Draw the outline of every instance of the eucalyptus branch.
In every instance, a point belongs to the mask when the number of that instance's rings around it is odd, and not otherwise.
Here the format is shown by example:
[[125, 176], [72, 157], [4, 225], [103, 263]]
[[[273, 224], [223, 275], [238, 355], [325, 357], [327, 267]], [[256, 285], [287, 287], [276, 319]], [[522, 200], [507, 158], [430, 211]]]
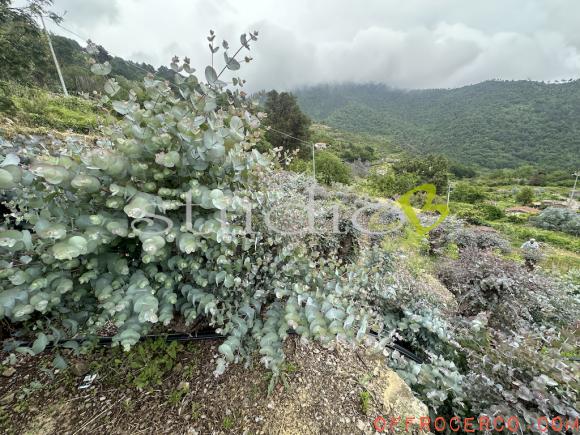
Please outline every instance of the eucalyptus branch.
[[[236, 57], [243, 48], [245, 47], [243, 43], [240, 47], [234, 54], [230, 59], [235, 59]], [[225, 65], [217, 76], [218, 80], [220, 77], [227, 68], [228, 64], [226, 62], [226, 65]]]

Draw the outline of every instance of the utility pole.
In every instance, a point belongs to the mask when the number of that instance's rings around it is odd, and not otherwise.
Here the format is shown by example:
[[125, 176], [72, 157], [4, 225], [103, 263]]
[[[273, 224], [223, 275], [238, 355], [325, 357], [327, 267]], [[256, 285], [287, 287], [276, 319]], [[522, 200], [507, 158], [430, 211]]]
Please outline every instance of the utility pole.
[[47, 29], [41, 12], [39, 15], [43, 26], [44, 32], [46, 35], [51, 53], [54, 61], [55, 65], [60, 81], [63, 91], [64, 95], [68, 97], [69, 95], [64, 81], [58, 61], [53, 47], [49, 33]]
[[314, 179], [316, 182], [316, 174], [315, 155], [315, 150], [317, 149], [321, 150], [326, 148], [328, 144], [319, 142], [320, 143], [313, 143], [312, 146], [312, 155], [313, 169], [313, 173]]
[[571, 175], [574, 176], [575, 176], [575, 181], [570, 195], [569, 202], [570, 208], [572, 205], [572, 201], [574, 200], [576, 188], [579, 176], [580, 176], [580, 171], [576, 171], [576, 172]]
[[446, 199], [447, 208], [449, 208], [450, 197], [451, 187], [451, 183], [449, 179], [449, 173], [447, 176], [447, 201]]
[[313, 142], [312, 147], [312, 155], [313, 173], [313, 177], [316, 182], [316, 173], [315, 156], [315, 146]]

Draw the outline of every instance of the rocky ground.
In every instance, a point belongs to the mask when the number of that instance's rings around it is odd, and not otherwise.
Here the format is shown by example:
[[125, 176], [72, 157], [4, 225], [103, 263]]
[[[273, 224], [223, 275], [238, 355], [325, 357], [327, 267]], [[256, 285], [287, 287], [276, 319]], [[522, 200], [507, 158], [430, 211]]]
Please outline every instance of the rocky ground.
[[[329, 351], [311, 343], [304, 344], [294, 337], [287, 342], [288, 359], [282, 378], [269, 396], [270, 374], [258, 363], [249, 370], [239, 365], [233, 366], [218, 380], [213, 375], [218, 342], [198, 342], [185, 344], [158, 342], [142, 344], [127, 354], [118, 349], [103, 348], [82, 359], [69, 359], [69, 369], [54, 372], [51, 362], [54, 355], [47, 352], [39, 357], [26, 357], [14, 367], [3, 367], [0, 379], [0, 433], [58, 434], [106, 433], [239, 434], [354, 434], [375, 433], [373, 422], [377, 416], [402, 418], [403, 424], [387, 433], [422, 433], [415, 427], [404, 430], [405, 416], [418, 418], [428, 414], [425, 405], [415, 399], [407, 385], [376, 356], [369, 355], [364, 350], [341, 347]], [[86, 375], [97, 375], [88, 388], [80, 388]]]

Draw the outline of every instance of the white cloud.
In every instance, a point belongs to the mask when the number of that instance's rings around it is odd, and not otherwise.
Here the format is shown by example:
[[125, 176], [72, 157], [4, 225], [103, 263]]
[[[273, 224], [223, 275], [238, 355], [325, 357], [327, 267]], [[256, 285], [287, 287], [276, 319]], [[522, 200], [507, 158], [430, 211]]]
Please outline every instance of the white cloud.
[[240, 71], [252, 88], [288, 88], [323, 82], [381, 82], [393, 86], [412, 88], [459, 86], [493, 78], [550, 80], [580, 76], [580, 28], [575, 19], [580, 15], [580, 3], [575, 0], [488, 0], [484, 2], [467, 2], [463, 0], [368, 0], [364, 2], [352, 0], [296, 0], [292, 2], [263, 0], [209, 2], [196, 0], [122, 0], [86, 0], [81, 2], [55, 0], [55, 10], [68, 9], [65, 25], [80, 34], [89, 37], [117, 55], [160, 65], [166, 64], [173, 54], [188, 55], [201, 70], [209, 60], [206, 37], [209, 27], [235, 44], [239, 33], [256, 28], [260, 31], [260, 39], [253, 47], [254, 62]]

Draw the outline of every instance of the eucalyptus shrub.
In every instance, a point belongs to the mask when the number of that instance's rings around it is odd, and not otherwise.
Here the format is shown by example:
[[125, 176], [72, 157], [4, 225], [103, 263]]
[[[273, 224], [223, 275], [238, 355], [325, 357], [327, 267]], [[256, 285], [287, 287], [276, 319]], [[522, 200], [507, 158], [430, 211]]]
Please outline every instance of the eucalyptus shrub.
[[[240, 89], [245, 81], [233, 78], [234, 90], [227, 89], [221, 74], [241, 68], [235, 56], [257, 39], [257, 33], [242, 36], [240, 49], [230, 57], [228, 42], [221, 43], [226, 64], [219, 74], [211, 65], [205, 68], [205, 81], [197, 79], [188, 59], [173, 58], [174, 84], [149, 76], [123, 100], [114, 100], [120, 88], [114, 79], [107, 80], [101, 100], [121, 117], [118, 123], [104, 131], [104, 138], [91, 148], [65, 142], [48, 151], [41, 142], [25, 147], [4, 147], [0, 173], [0, 187], [11, 213], [0, 232], [0, 317], [16, 324], [20, 335], [37, 334], [31, 349], [14, 340], [11, 347], [20, 352], [41, 353], [50, 340], [74, 348], [77, 342], [65, 340], [80, 334], [93, 337], [106, 328], [115, 331], [113, 342], [127, 350], [157, 325], [168, 327], [177, 316], [190, 323], [201, 317], [228, 337], [219, 347], [216, 375], [221, 374], [229, 363], [249, 360], [257, 351], [263, 363], [277, 374], [284, 357], [283, 342], [291, 328], [305, 339], [315, 339], [331, 347], [337, 338], [364, 341], [370, 328], [380, 333], [380, 347], [394, 339], [391, 328], [437, 330], [437, 326], [400, 309], [383, 313], [384, 303], [368, 304], [385, 297], [396, 303], [392, 290], [385, 289], [385, 258], [374, 250], [362, 252], [360, 258], [338, 259], [336, 244], [330, 243], [330, 251], [316, 243], [306, 243], [300, 238], [270, 230], [265, 214], [287, 199], [287, 191], [270, 182], [275, 164], [254, 148], [262, 139], [260, 118]], [[110, 64], [93, 64], [92, 71], [106, 76], [111, 70]], [[214, 44], [215, 34], [209, 33], [211, 56], [221, 48]], [[54, 363], [65, 365], [60, 355]]]

